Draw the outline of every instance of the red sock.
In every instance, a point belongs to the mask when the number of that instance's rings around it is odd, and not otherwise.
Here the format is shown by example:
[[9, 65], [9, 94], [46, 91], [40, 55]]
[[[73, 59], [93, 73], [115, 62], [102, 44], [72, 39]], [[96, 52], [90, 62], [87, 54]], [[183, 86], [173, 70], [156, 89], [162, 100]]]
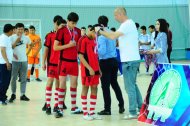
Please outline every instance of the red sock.
[[97, 97], [96, 95], [92, 95], [91, 93], [90, 100], [90, 115], [93, 115], [95, 110], [96, 103]]
[[74, 111], [76, 107], [76, 103], [77, 89], [76, 88], [72, 88], [71, 86], [70, 90], [71, 96], [71, 110], [73, 110]]
[[52, 88], [50, 87], [46, 87], [46, 107], [50, 107], [51, 100], [52, 92]]
[[59, 88], [56, 88], [55, 91], [54, 95], [55, 95], [54, 101], [55, 99], [55, 103], [54, 107], [58, 107], [58, 94]]
[[65, 89], [63, 89], [59, 88], [58, 97], [58, 107], [61, 109], [63, 109], [63, 105], [65, 92]]
[[87, 96], [82, 96], [81, 94], [81, 100], [83, 112], [84, 115], [87, 115], [88, 114], [87, 105]]

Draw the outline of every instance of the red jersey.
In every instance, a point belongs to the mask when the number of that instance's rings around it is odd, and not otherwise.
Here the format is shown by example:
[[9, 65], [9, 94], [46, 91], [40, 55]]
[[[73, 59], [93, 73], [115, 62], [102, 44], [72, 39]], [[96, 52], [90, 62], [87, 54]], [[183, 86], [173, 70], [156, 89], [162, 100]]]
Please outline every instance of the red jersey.
[[[77, 44], [80, 37], [81, 37], [81, 33], [80, 29], [79, 29], [75, 27], [72, 31], [68, 29], [68, 27], [66, 26], [64, 27], [63, 27], [57, 31], [56, 37], [56, 41], [57, 39], [60, 43], [58, 44], [63, 45], [64, 45], [68, 44], [73, 38], [76, 41], [76, 45]], [[77, 62], [77, 46], [73, 46], [75, 47], [68, 48], [63, 50], [61, 50], [60, 55], [60, 60], [62, 60], [70, 62]]]
[[[96, 45], [95, 41], [89, 38], [86, 35], [84, 36], [79, 40], [78, 49], [78, 53], [83, 54], [84, 57], [87, 62], [92, 68], [95, 72], [95, 75], [99, 75], [99, 70], [98, 55], [94, 52], [96, 52], [95, 49]], [[90, 76], [89, 70], [81, 63], [81, 75], [82, 77], [89, 76]]]
[[45, 38], [45, 41], [44, 46], [48, 47], [49, 51], [48, 50], [47, 64], [51, 66], [57, 66], [58, 64], [59, 59], [60, 55], [60, 51], [56, 51], [53, 49], [54, 43], [54, 41], [56, 37], [56, 32], [52, 31], [53, 32], [48, 33]]

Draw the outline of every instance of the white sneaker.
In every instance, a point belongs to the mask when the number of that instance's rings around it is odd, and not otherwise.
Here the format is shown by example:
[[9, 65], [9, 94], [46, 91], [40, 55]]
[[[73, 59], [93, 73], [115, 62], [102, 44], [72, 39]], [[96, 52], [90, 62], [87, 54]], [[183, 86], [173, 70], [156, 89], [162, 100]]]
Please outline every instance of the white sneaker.
[[94, 119], [88, 114], [86, 115], [84, 115], [83, 118], [85, 120], [90, 121]]
[[139, 117], [136, 115], [132, 115], [131, 114], [124, 116], [123, 119], [126, 120], [137, 119]]
[[95, 120], [102, 120], [102, 117], [97, 115], [98, 114], [94, 114], [90, 116]]
[[71, 109], [71, 114], [82, 114], [83, 112], [84, 111], [80, 110], [77, 106], [74, 111], [72, 110]]

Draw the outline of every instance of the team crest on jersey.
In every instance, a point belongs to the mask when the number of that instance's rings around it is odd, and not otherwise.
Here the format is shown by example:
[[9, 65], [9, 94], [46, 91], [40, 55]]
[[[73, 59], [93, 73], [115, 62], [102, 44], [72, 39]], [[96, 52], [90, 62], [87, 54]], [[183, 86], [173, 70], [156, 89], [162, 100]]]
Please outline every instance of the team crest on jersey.
[[50, 70], [49, 73], [51, 75], [55, 75], [55, 71], [54, 70]]

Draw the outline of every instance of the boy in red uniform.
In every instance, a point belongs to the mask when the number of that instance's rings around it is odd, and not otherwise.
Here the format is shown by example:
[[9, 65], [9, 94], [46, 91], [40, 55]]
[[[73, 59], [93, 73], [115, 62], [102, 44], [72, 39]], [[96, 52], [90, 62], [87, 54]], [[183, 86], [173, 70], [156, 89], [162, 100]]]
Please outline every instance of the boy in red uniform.
[[66, 78], [68, 74], [70, 79], [70, 83], [71, 103], [71, 113], [73, 114], [77, 114], [81, 113], [81, 110], [77, 108], [76, 103], [77, 89], [78, 71], [77, 52], [77, 46], [76, 46], [78, 41], [81, 36], [81, 33], [79, 28], [75, 27], [79, 19], [78, 15], [76, 13], [72, 12], [68, 14], [67, 21], [67, 25], [63, 27], [57, 31], [56, 37], [54, 45], [54, 50], [60, 50], [59, 69], [59, 82], [60, 82], [58, 94], [58, 105], [59, 109], [60, 110], [56, 111], [55, 116], [57, 118], [59, 118], [63, 116], [63, 107], [66, 85]]
[[[58, 106], [58, 91], [59, 85], [58, 68], [58, 62], [60, 54], [59, 53], [61, 52], [57, 51], [54, 51], [53, 48], [54, 42], [56, 35], [57, 30], [62, 27], [63, 27], [64, 24], [66, 24], [66, 22], [61, 16], [57, 15], [58, 16], [55, 16], [53, 20], [54, 24], [54, 31], [52, 31], [46, 35], [44, 46], [44, 52], [43, 56], [42, 65], [43, 70], [46, 70], [46, 65], [47, 67], [47, 76], [48, 78], [46, 86], [46, 102], [42, 110], [46, 111], [46, 114], [50, 115], [51, 113], [51, 107], [50, 107], [52, 92], [52, 86], [55, 78], [55, 98], [54, 113], [57, 110]], [[47, 66], [46, 64], [47, 61]]]
[[[101, 119], [103, 119], [94, 113], [96, 104], [97, 96], [97, 87], [99, 83], [100, 74], [100, 70], [98, 61], [98, 57], [96, 49], [96, 44], [95, 40], [96, 34], [93, 26], [88, 32], [87, 34], [82, 37], [79, 41], [78, 48], [79, 58], [81, 62], [81, 69], [82, 91], [81, 95], [83, 114], [85, 115], [82, 117], [86, 120]], [[90, 101], [90, 112], [88, 112], [87, 107], [87, 96], [89, 87], [91, 88]]]

